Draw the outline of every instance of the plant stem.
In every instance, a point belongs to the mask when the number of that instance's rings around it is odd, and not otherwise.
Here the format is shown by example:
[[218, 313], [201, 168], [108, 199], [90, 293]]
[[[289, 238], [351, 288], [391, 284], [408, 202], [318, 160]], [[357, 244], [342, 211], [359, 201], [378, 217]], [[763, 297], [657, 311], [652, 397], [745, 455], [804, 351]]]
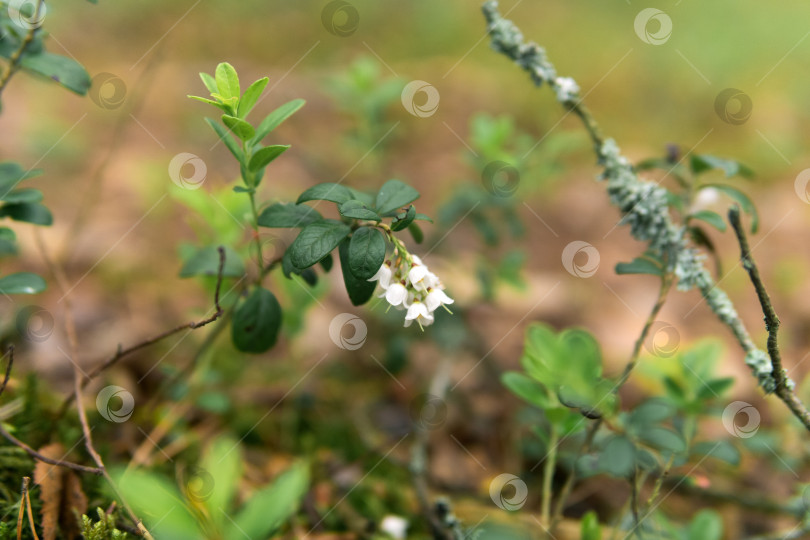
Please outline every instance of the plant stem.
[[559, 434], [553, 423], [551, 424], [549, 437], [548, 450], [544, 466], [544, 474], [542, 488], [541, 522], [547, 527], [550, 522], [550, 514], [552, 494], [552, 486], [554, 473], [556, 468], [557, 454], [557, 448], [559, 440]]
[[[23, 55], [28, 46], [32, 43], [39, 26], [33, 24], [29, 29], [19, 47], [10, 56], [5, 70], [0, 77], [0, 96], [5, 89], [14, 73], [19, 67]], [[34, 11], [33, 20], [38, 21], [42, 6], [44, 5], [44, 0], [38, 0]]]

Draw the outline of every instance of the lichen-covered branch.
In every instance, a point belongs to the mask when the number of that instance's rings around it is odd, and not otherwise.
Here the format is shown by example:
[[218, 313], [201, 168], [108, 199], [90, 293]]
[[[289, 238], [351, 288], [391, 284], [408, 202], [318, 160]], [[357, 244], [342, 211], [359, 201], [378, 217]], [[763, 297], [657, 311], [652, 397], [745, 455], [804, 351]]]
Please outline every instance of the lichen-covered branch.
[[650, 252], [666, 263], [665, 271], [673, 271], [678, 280], [677, 289], [682, 290], [698, 289], [715, 315], [729, 328], [746, 354], [745, 361], [766, 393], [772, 393], [778, 389], [773, 374], [773, 365], [767, 354], [755, 345], [729, 298], [716, 284], [703, 263], [705, 256], [689, 243], [684, 226], [674, 222], [670, 216], [666, 190], [653, 182], [640, 180], [627, 158], [623, 156], [614, 140], [604, 138], [594, 118], [582, 103], [577, 83], [571, 78], [557, 76], [555, 68], [549, 61], [543, 48], [533, 42], [525, 43], [521, 32], [514, 24], [500, 15], [496, 1], [486, 1], [482, 8], [487, 21], [493, 49], [507, 56], [529, 73], [536, 86], [547, 84], [552, 88], [561, 104], [581, 118], [594, 144], [599, 164], [605, 168], [599, 179], [605, 182], [611, 203], [619, 209], [622, 215], [622, 224], [629, 225], [633, 237], [648, 244]]

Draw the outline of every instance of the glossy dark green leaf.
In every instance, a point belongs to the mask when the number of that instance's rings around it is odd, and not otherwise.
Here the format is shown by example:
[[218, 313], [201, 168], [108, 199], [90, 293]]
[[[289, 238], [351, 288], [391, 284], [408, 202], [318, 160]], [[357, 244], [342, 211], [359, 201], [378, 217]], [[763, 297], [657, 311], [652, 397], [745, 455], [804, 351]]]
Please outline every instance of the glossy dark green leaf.
[[386, 182], [380, 189], [376, 197], [375, 209], [381, 216], [399, 209], [419, 198], [420, 195], [418, 191], [410, 186], [396, 179], [393, 179]]
[[406, 228], [415, 220], [416, 216], [415, 207], [411, 204], [405, 212], [401, 212], [392, 220], [391, 225], [391, 229], [394, 231], [398, 231], [402, 230]]
[[253, 108], [263, 92], [269, 81], [268, 77], [264, 77], [251, 84], [245, 91], [239, 102], [237, 116], [243, 119], [248, 115]]
[[265, 167], [289, 148], [289, 145], [273, 145], [262, 148], [254, 153], [251, 158], [248, 167], [252, 171], [256, 171]]
[[234, 313], [232, 321], [232, 341], [238, 350], [250, 353], [262, 353], [271, 348], [276, 342], [282, 322], [282, 313], [281, 308], [274, 294], [266, 289], [257, 286], [247, 299], [238, 306]]
[[219, 94], [226, 100], [234, 97], [239, 98], [241, 94], [240, 85], [237, 73], [233, 66], [226, 62], [218, 64], [215, 73], [215, 80]]
[[263, 210], [258, 218], [258, 225], [263, 227], [274, 228], [291, 228], [304, 227], [314, 222], [322, 219], [321, 214], [316, 210], [306, 205], [302, 205], [291, 203], [274, 203]]
[[333, 220], [321, 220], [307, 225], [299, 234], [289, 248], [291, 261], [296, 268], [303, 269], [312, 266], [328, 255], [342, 240], [348, 236], [351, 231], [349, 226], [341, 222]]
[[347, 186], [347, 188], [351, 194], [353, 198], [361, 202], [370, 208], [374, 207], [374, 202], [375, 198], [373, 194], [363, 191]]
[[743, 211], [747, 213], [751, 216], [751, 232], [756, 233], [758, 229], [759, 219], [758, 213], [756, 207], [749, 197], [742, 191], [732, 186], [724, 184], [705, 184], [701, 188], [712, 187], [724, 193], [740, 205]]
[[371, 282], [356, 278], [349, 269], [349, 239], [344, 239], [339, 246], [339, 255], [344, 284], [351, 302], [356, 306], [364, 304], [373, 296], [376, 286], [376, 282]]
[[[185, 262], [178, 276], [184, 278], [196, 276], [216, 276], [219, 270], [220, 258], [217, 246], [208, 246], [199, 249]], [[245, 269], [243, 261], [237, 252], [231, 248], [226, 246], [225, 249], [225, 263], [223, 267], [223, 277], [242, 277], [245, 273]]]
[[72, 58], [42, 51], [38, 54], [22, 56], [21, 66], [26, 70], [36, 73], [56, 82], [68, 89], [80, 95], [85, 95], [91, 86], [91, 79], [84, 67]]
[[226, 114], [221, 117], [222, 121], [227, 127], [232, 132], [241, 140], [246, 141], [250, 139], [255, 135], [255, 131], [252, 125], [242, 119]]
[[410, 233], [414, 240], [417, 244], [421, 244], [424, 239], [424, 235], [419, 225], [415, 223], [411, 223], [408, 227]]
[[302, 107], [304, 106], [305, 102], [303, 99], [295, 99], [281, 106], [269, 114], [259, 125], [256, 129], [256, 133], [252, 142], [257, 143], [263, 139], [279, 125]]
[[638, 257], [628, 263], [618, 263], [615, 268], [615, 272], [620, 275], [627, 274], [647, 274], [651, 275], [662, 276], [663, 274], [662, 268], [652, 260], [642, 257]]
[[726, 229], [726, 223], [724, 219], [720, 215], [715, 212], [707, 210], [700, 210], [700, 211], [693, 213], [690, 217], [701, 220], [711, 225], [723, 233]]
[[43, 278], [35, 274], [28, 272], [20, 272], [0, 277], [0, 293], [5, 294], [35, 294], [44, 291], [47, 286]]
[[16, 203], [12, 204], [4, 204], [0, 209], [0, 217], [8, 217], [14, 220], [31, 223], [39, 225], [50, 226], [53, 222], [53, 218], [51, 213], [48, 208], [38, 203]]
[[359, 227], [352, 235], [350, 239], [349, 250], [349, 268], [353, 275], [359, 279], [366, 280], [374, 276], [384, 263], [386, 248], [385, 238], [380, 230], [368, 227]]
[[355, 200], [349, 200], [339, 205], [339, 211], [341, 215], [348, 218], [366, 220], [381, 221], [381, 217], [375, 212], [359, 201]]
[[319, 262], [319, 263], [324, 270], [326, 272], [332, 271], [331, 270], [333, 266], [334, 260], [331, 254], [320, 261]]
[[232, 135], [220, 124], [214, 120], [206, 117], [205, 120], [208, 124], [217, 134], [232, 154], [240, 163], [244, 163], [244, 153]]
[[301, 194], [296, 202], [298, 204], [308, 201], [315, 200], [325, 200], [341, 204], [353, 199], [353, 195], [346, 187], [336, 183], [327, 182], [318, 184], [306, 190]]

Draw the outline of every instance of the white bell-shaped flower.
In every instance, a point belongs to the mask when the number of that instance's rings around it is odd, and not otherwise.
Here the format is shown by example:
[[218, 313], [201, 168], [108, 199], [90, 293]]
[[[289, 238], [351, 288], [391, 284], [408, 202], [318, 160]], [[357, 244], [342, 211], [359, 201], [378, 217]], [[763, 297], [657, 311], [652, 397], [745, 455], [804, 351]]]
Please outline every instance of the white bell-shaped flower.
[[447, 295], [441, 288], [435, 288], [430, 290], [425, 298], [425, 304], [427, 308], [431, 313], [440, 307], [454, 303], [454, 300]]
[[430, 325], [434, 322], [434, 318], [427, 308], [425, 304], [419, 300], [415, 300], [410, 306], [405, 317], [404, 327], [409, 327], [415, 320], [420, 326], [420, 328]]
[[383, 264], [374, 276], [368, 279], [368, 281], [378, 281], [383, 290], [387, 290], [389, 288], [393, 274], [390, 261], [385, 261]]
[[392, 306], [396, 307], [402, 305], [408, 296], [408, 290], [402, 283], [393, 283], [388, 288], [383, 295], [388, 303]]

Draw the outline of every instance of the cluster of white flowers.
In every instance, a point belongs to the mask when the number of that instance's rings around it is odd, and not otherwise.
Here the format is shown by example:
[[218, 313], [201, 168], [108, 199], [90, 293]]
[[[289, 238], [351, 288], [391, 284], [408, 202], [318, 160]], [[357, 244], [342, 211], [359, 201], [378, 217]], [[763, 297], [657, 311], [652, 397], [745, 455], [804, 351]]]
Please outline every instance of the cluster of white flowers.
[[410, 254], [404, 257], [395, 254], [394, 261], [386, 260], [374, 276], [368, 281], [378, 281], [383, 291], [378, 297], [383, 298], [392, 306], [400, 310], [407, 310], [404, 326], [408, 327], [415, 321], [422, 328], [433, 323], [435, 309], [455, 302], [444, 291], [444, 286], [436, 275], [415, 255]]

